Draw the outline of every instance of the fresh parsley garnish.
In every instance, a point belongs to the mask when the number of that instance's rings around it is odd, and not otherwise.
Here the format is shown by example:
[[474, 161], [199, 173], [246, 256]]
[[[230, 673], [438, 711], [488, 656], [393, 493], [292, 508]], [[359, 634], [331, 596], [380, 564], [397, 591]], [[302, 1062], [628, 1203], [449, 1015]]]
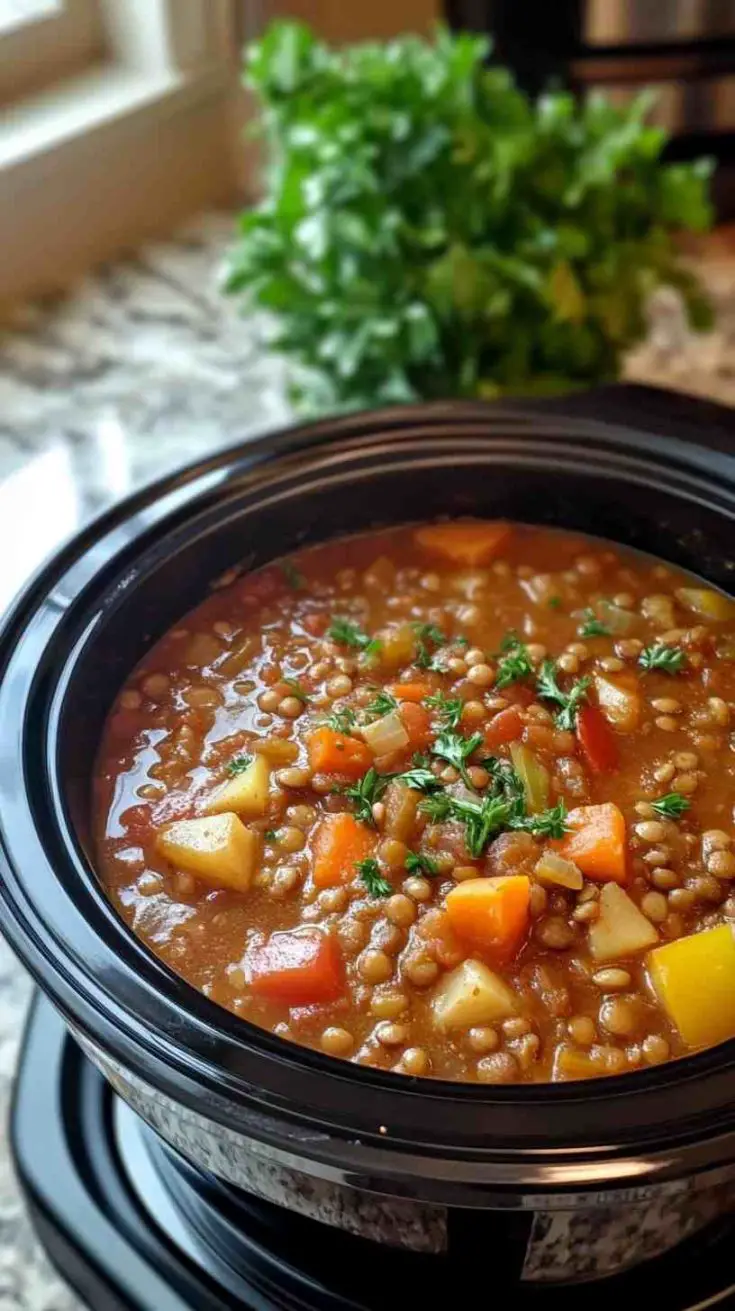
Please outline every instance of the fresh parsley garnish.
[[660, 817], [665, 818], [677, 819], [690, 809], [691, 803], [687, 797], [677, 792], [671, 792], [651, 802], [651, 806]]
[[296, 590], [304, 589], [305, 581], [304, 577], [290, 560], [287, 559], [280, 562], [280, 568], [289, 586]]
[[562, 606], [562, 598], [558, 596], [553, 596], [549, 598], [547, 603], [548, 607], [554, 610], [559, 610]]
[[382, 644], [378, 639], [372, 639], [356, 624], [344, 617], [335, 617], [327, 630], [327, 636], [336, 643], [364, 651], [367, 655], [374, 655], [380, 651]]
[[523, 678], [533, 674], [533, 668], [526, 645], [522, 642], [517, 633], [513, 632], [506, 635], [501, 645], [502, 655], [497, 668], [497, 675], [495, 685], [496, 690], [500, 690]]
[[645, 671], [659, 670], [672, 674], [680, 673], [686, 662], [686, 654], [679, 646], [669, 646], [656, 642], [642, 650], [639, 659], [639, 664]]
[[380, 775], [375, 768], [371, 767], [360, 781], [353, 785], [336, 789], [341, 793], [353, 801], [355, 805], [355, 815], [358, 821], [374, 827], [373, 806], [380, 800], [393, 775]]
[[226, 767], [226, 773], [231, 777], [235, 777], [245, 772], [252, 762], [253, 758], [251, 755], [241, 754], [229, 761]]
[[396, 709], [398, 705], [396, 698], [386, 691], [382, 689], [370, 704], [366, 708], [366, 713], [374, 717], [382, 717]]
[[436, 649], [446, 644], [447, 639], [444, 633], [434, 625], [426, 623], [414, 623], [412, 627], [417, 639], [417, 648], [414, 662], [419, 668], [430, 669], [435, 668], [434, 660]]
[[325, 718], [324, 723], [338, 733], [345, 736], [350, 736], [354, 731], [357, 725], [357, 716], [355, 711], [349, 707], [346, 707], [332, 712]]
[[592, 680], [588, 677], [579, 679], [567, 690], [562, 689], [558, 684], [556, 664], [552, 659], [546, 659], [543, 663], [537, 679], [536, 690], [540, 698], [556, 702], [561, 707], [556, 716], [556, 723], [559, 728], [570, 731], [574, 731], [578, 711], [587, 694]]
[[292, 695], [305, 705], [309, 703], [310, 697], [299, 680], [292, 678], [285, 678], [281, 680], [289, 689]]
[[472, 754], [483, 742], [482, 733], [476, 733], [467, 739], [452, 731], [446, 730], [438, 735], [431, 748], [432, 754], [445, 760], [457, 770], [467, 786], [473, 787], [467, 771], [467, 761]]
[[502, 798], [493, 795], [475, 799], [454, 797], [445, 791], [433, 796], [426, 797], [419, 808], [435, 822], [441, 822], [452, 819], [464, 823], [466, 832], [465, 837], [468, 851], [473, 858], [480, 857], [490, 838], [508, 826], [511, 816], [511, 804]]
[[439, 868], [437, 862], [431, 857], [423, 853], [410, 851], [407, 855], [405, 861], [405, 867], [408, 872], [414, 874], [424, 874], [430, 877], [435, 877], [439, 875]]
[[460, 698], [453, 699], [447, 698], [442, 692], [438, 694], [426, 697], [423, 702], [426, 707], [435, 711], [441, 727], [448, 729], [456, 729], [461, 721], [464, 704]]
[[267, 841], [272, 841], [277, 839], [277, 830], [273, 829], [269, 829], [265, 831], [264, 836]]
[[461, 635], [454, 638], [453, 641], [455, 645], [465, 648], [469, 646], [469, 639], [465, 636]]
[[561, 839], [568, 830], [566, 822], [567, 810], [564, 800], [560, 800], [556, 806], [536, 814], [513, 819], [511, 827], [531, 833], [536, 837]]
[[594, 612], [590, 607], [582, 612], [581, 618], [581, 622], [577, 630], [578, 635], [583, 638], [590, 638], [598, 636], [607, 636], [611, 635], [612, 630], [598, 619]]
[[392, 886], [382, 875], [376, 859], [369, 857], [356, 863], [356, 868], [371, 897], [385, 897], [390, 895], [393, 890]]
[[416, 764], [410, 769], [391, 777], [405, 786], [421, 792], [431, 792], [441, 788], [441, 784], [428, 765]]

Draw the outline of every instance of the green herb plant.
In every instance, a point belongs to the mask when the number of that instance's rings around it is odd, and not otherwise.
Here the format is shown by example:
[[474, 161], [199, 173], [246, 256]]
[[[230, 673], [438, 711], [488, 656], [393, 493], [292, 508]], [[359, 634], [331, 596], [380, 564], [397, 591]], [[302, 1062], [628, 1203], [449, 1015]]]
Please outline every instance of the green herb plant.
[[662, 163], [665, 132], [646, 122], [652, 99], [646, 95], [619, 109], [597, 93], [579, 101], [563, 90], [529, 100], [506, 69], [487, 62], [490, 46], [483, 37], [440, 30], [431, 41], [415, 37], [331, 49], [302, 24], [275, 22], [247, 52], [246, 83], [256, 96], [266, 162], [263, 199], [245, 214], [225, 272], [224, 290], [243, 298], [244, 308], [268, 312], [271, 345], [293, 363], [293, 399], [305, 409], [323, 411], [456, 395], [490, 397], [506, 393], [546, 393], [617, 378], [624, 352], [645, 335], [645, 298], [660, 284], [679, 290], [690, 322], [699, 329], [710, 324], [710, 308], [694, 276], [679, 262], [673, 236], [680, 229], [704, 230], [712, 223], [708, 191], [711, 161]]

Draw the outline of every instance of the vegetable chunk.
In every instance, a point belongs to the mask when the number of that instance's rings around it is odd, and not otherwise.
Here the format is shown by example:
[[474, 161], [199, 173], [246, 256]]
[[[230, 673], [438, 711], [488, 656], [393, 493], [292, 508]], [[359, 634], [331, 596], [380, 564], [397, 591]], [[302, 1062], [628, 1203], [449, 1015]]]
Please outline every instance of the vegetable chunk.
[[245, 959], [245, 973], [254, 994], [289, 1006], [305, 1006], [334, 1001], [342, 995], [345, 986], [343, 962], [339, 948], [333, 936], [317, 928], [306, 928], [290, 931], [273, 933], [266, 943], [249, 951]]
[[598, 920], [590, 926], [589, 935], [590, 953], [597, 962], [621, 959], [638, 954], [659, 941], [657, 931], [624, 890], [615, 883], [609, 883], [603, 889], [600, 896], [600, 912]]
[[515, 1015], [517, 1011], [516, 997], [503, 981], [485, 965], [475, 960], [466, 960], [445, 977], [434, 992], [432, 1003], [434, 1022], [437, 1027], [443, 1029], [459, 1029], [489, 1023]]
[[728, 923], [658, 947], [649, 954], [648, 963], [650, 978], [657, 996], [684, 1042], [694, 1048], [716, 1044], [735, 1035], [735, 937]]
[[161, 830], [156, 839], [156, 846], [161, 855], [177, 867], [216, 887], [225, 887], [241, 892], [248, 891], [257, 868], [261, 850], [261, 836], [245, 826], [234, 812], [207, 817], [177, 821]]
[[364, 742], [324, 726], [320, 728], [308, 738], [308, 747], [309, 759], [312, 770], [317, 773], [336, 774], [353, 779], [359, 779], [372, 764], [373, 754], [368, 745]]
[[355, 876], [355, 865], [373, 853], [375, 839], [373, 833], [348, 813], [326, 814], [320, 822], [313, 839], [313, 880], [316, 887], [322, 889], [350, 882]]
[[524, 875], [471, 879], [461, 883], [446, 896], [446, 910], [452, 927], [458, 936], [499, 965], [509, 962], [518, 952], [528, 932], [529, 924], [530, 879]]
[[558, 850], [563, 857], [574, 862], [584, 875], [593, 880], [601, 882], [612, 881], [622, 884], [628, 883], [628, 874], [626, 860], [626, 828], [624, 816], [617, 806], [612, 803], [604, 804], [576, 807], [567, 814], [566, 823], [570, 831], [559, 842]]
[[257, 755], [244, 772], [235, 776], [215, 792], [207, 807], [208, 813], [215, 814], [230, 812], [249, 818], [262, 817], [266, 812], [268, 804], [270, 769], [267, 759], [262, 755]]
[[454, 563], [471, 567], [484, 564], [496, 557], [510, 538], [513, 529], [509, 524], [502, 522], [456, 522], [430, 525], [416, 531], [415, 540], [422, 547], [437, 554]]

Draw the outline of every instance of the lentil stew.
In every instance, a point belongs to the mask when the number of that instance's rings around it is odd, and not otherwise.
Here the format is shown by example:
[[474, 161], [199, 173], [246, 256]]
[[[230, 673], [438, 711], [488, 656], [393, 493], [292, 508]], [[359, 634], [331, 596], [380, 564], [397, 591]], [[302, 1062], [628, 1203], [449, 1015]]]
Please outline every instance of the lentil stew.
[[214, 1001], [282, 1037], [350, 1060], [406, 1074], [495, 1083], [583, 1078], [641, 1068], [735, 1036], [735, 866], [731, 713], [735, 704], [735, 602], [696, 579], [654, 559], [575, 534], [499, 522], [459, 521], [386, 530], [326, 543], [247, 575], [233, 570], [195, 611], [154, 646], [120, 692], [106, 725], [94, 782], [99, 869], [110, 897], [134, 932], [170, 967]]

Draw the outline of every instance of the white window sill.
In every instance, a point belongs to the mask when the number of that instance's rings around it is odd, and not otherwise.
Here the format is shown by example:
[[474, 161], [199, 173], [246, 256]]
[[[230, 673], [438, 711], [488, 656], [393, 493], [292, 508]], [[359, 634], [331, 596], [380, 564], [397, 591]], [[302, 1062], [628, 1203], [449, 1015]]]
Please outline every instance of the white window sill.
[[137, 70], [109, 63], [67, 80], [41, 94], [16, 103], [0, 123], [0, 171], [23, 166], [51, 151], [118, 123], [126, 123], [143, 115], [154, 126], [157, 119], [223, 94], [230, 88], [232, 79], [228, 69], [222, 65], [194, 72]]

